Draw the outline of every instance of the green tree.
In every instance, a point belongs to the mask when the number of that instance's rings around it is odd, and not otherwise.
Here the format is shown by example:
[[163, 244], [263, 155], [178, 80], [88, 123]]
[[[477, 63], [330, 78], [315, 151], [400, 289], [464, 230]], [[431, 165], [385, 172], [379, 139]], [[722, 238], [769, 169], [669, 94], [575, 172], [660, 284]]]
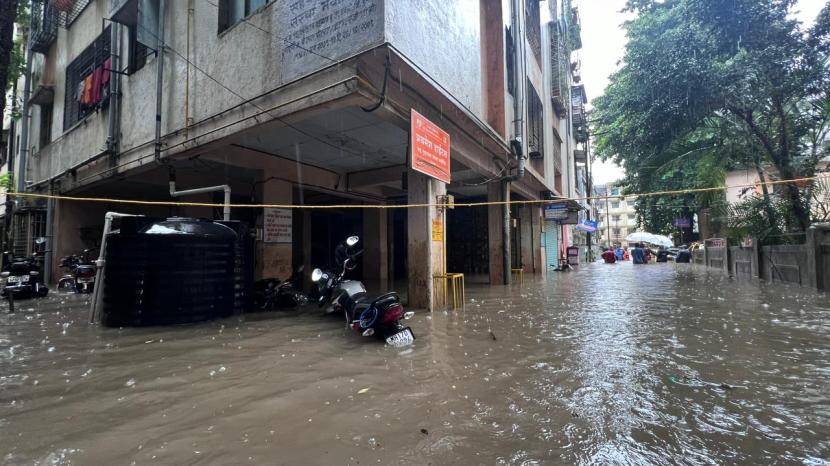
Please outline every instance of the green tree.
[[28, 19], [27, 9], [24, 1], [18, 3], [18, 0], [3, 0], [0, 4], [0, 87], [3, 91], [3, 98], [0, 98], [0, 116], [4, 115], [6, 105], [5, 96], [12, 82], [16, 81], [20, 74], [24, 64], [23, 51], [23, 44], [18, 41], [14, 40], [14, 24], [22, 18], [28, 25]]
[[[783, 180], [813, 176], [818, 160], [827, 153], [821, 142], [827, 135], [830, 44], [830, 6], [824, 8], [814, 27], [807, 31], [788, 16], [794, 0], [629, 0], [627, 9], [637, 12], [637, 17], [626, 25], [628, 41], [621, 69], [613, 75], [605, 93], [594, 101], [596, 149], [601, 158], [614, 160], [626, 169], [628, 190], [633, 192], [723, 186], [725, 171], [736, 166], [754, 167], [763, 176], [762, 166], [773, 165]], [[661, 204], [693, 204], [700, 207], [723, 202], [722, 195], [704, 194], [664, 200], [645, 197], [637, 199], [641, 224], [658, 229], [666, 220], [656, 211]], [[809, 200], [796, 184], [785, 184], [780, 191], [787, 207], [781, 228], [804, 231], [810, 224]], [[769, 216], [778, 214], [766, 189], [759, 207]]]

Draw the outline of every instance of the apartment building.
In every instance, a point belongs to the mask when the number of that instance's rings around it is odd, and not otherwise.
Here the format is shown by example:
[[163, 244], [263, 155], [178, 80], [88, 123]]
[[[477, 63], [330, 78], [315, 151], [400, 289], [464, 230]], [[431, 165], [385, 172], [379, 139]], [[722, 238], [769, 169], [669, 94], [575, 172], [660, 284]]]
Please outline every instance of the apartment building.
[[[494, 284], [509, 282], [511, 267], [543, 274], [555, 253], [570, 242], [570, 227], [545, 221], [542, 204], [447, 209], [439, 208], [381, 209], [363, 206], [444, 203], [451, 194], [457, 202], [535, 200], [576, 197], [578, 144], [587, 144], [584, 89], [578, 87], [578, 64], [571, 59], [580, 42], [578, 15], [568, 0], [460, 0], [61, 0], [32, 0], [31, 58], [24, 107], [27, 131], [14, 162], [20, 191], [95, 198], [224, 203], [223, 192], [171, 198], [171, 178], [176, 190], [227, 185], [232, 204], [349, 206], [335, 209], [232, 208], [229, 216], [259, 231], [255, 252], [257, 276], [287, 276], [294, 267], [328, 264], [335, 244], [351, 233], [361, 236], [365, 250], [360, 277], [381, 289], [396, 281], [407, 280], [410, 305], [422, 308], [441, 304], [434, 277], [449, 272], [478, 273]], [[46, 261], [54, 272], [55, 258], [98, 245], [106, 211], [159, 216], [221, 217], [221, 208], [17, 198], [17, 210], [42, 211], [51, 254]], [[416, 113], [448, 135], [449, 175], [443, 181], [413, 168], [411, 153], [413, 125]], [[264, 235], [265, 224], [276, 220], [290, 235]], [[575, 214], [582, 206], [568, 201], [566, 210]]]
[[[602, 232], [603, 246], [621, 246], [626, 247], [630, 246], [629, 242], [624, 238], [638, 230], [635, 209], [636, 197], [626, 197], [622, 198], [608, 198], [598, 202], [597, 207], [600, 221], [599, 228]], [[622, 191], [622, 186], [612, 183], [601, 185], [596, 185], [597, 196], [619, 196]]]

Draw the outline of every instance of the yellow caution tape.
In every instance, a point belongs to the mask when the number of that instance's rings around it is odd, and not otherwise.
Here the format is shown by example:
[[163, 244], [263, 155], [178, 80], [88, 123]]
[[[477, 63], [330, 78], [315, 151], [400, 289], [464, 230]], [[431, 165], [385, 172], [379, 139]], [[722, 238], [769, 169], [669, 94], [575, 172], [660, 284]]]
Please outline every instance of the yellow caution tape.
[[[466, 203], [455, 202], [451, 204], [442, 203], [398, 204], [344, 204], [322, 205], [274, 204], [230, 204], [230, 208], [267, 208], [300, 209], [396, 209], [425, 208], [472, 207], [506, 205], [550, 205], [578, 201], [620, 199], [628, 197], [650, 197], [681, 194], [721, 191], [728, 189], [803, 182], [816, 180], [822, 177], [817, 176], [786, 180], [780, 180], [705, 188], [693, 188], [678, 190], [670, 190], [636, 194], [632, 193], [616, 195], [594, 196], [567, 198], [560, 198], [552, 200], [522, 200], [471, 202]], [[225, 207], [222, 203], [191, 202], [173, 201], [154, 201], [127, 199], [69, 196], [37, 193], [7, 192], [6, 195], [12, 197], [51, 199], [67, 201], [143, 205], [168, 206]]]

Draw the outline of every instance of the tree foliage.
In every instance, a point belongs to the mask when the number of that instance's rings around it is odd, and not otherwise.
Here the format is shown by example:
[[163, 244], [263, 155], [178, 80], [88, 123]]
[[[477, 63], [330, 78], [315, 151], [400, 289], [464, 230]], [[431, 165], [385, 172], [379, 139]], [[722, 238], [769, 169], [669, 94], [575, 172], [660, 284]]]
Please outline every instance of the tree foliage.
[[[613, 75], [605, 93], [594, 101], [596, 149], [599, 156], [620, 163], [627, 172], [626, 184], [629, 193], [724, 186], [726, 171], [737, 166], [753, 168], [763, 175], [762, 167], [773, 166], [782, 180], [813, 176], [818, 160], [828, 152], [821, 142], [826, 139], [829, 108], [830, 70], [827, 59], [830, 54], [830, 6], [824, 8], [814, 27], [807, 31], [788, 16], [794, 0], [628, 0], [627, 10], [637, 12], [637, 18], [626, 24], [628, 39], [622, 68]], [[723, 194], [708, 193], [637, 199], [639, 222], [651, 230], [666, 231], [668, 217], [665, 206], [703, 207], [723, 203]], [[810, 223], [809, 200], [796, 184], [785, 184], [780, 191], [785, 208], [776, 209], [770, 192], [765, 191], [760, 207], [768, 214], [785, 213], [777, 229], [804, 230]]]

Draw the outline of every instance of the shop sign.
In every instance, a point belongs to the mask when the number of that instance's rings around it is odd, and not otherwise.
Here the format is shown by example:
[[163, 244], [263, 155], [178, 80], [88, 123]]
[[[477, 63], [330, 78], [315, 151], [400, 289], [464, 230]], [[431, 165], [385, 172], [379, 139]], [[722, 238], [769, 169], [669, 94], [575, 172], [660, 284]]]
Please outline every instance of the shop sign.
[[291, 209], [270, 208], [264, 208], [263, 237], [264, 243], [292, 243], [292, 213]]
[[432, 241], [443, 241], [444, 235], [443, 222], [440, 220], [432, 220]]
[[566, 204], [553, 204], [551, 205], [546, 205], [544, 209], [544, 218], [547, 220], [563, 220], [569, 218], [569, 213]]
[[688, 228], [692, 225], [690, 225], [690, 220], [687, 218], [676, 218], [673, 223], [674, 226], [678, 228]]
[[410, 145], [411, 149], [411, 168], [414, 170], [449, 184], [451, 180], [450, 167], [450, 135], [413, 109], [411, 113]]

